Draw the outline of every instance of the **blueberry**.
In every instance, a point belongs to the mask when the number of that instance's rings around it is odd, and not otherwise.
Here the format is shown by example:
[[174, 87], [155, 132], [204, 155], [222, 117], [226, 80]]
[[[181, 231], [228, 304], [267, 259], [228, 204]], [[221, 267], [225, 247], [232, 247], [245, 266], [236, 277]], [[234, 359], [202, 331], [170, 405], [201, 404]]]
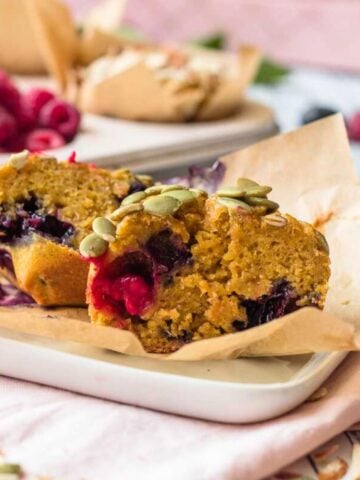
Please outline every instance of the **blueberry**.
[[179, 236], [174, 234], [168, 229], [151, 236], [146, 245], [146, 249], [158, 265], [165, 267], [168, 272], [177, 266], [186, 264], [190, 258], [191, 254], [187, 246], [184, 244]]
[[50, 215], [43, 213], [39, 200], [32, 196], [27, 199], [20, 201], [15, 215], [9, 216], [4, 213], [0, 214], [0, 238], [2, 243], [11, 243], [22, 237], [27, 235], [33, 231], [45, 237], [49, 237], [53, 240], [63, 244], [67, 244], [70, 238], [75, 232], [75, 228], [70, 224], [59, 219], [54, 215]]
[[337, 113], [337, 110], [332, 109], [327, 107], [318, 106], [315, 106], [311, 107], [303, 113], [302, 118], [302, 124], [304, 125], [326, 117]]
[[[275, 283], [269, 295], [264, 295], [255, 300], [245, 300], [242, 303], [246, 310], [248, 321], [245, 328], [251, 328], [263, 324], [292, 312], [299, 308], [296, 304], [297, 297], [290, 283], [284, 279]], [[235, 320], [232, 324], [237, 331], [243, 329], [243, 324], [239, 324], [239, 322]]]

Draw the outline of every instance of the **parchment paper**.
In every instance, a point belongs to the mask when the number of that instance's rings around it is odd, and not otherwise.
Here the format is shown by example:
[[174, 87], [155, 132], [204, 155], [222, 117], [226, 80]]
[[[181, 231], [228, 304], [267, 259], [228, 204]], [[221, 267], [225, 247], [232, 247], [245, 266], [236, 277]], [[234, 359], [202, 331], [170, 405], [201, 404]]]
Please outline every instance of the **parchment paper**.
[[194, 342], [169, 355], [150, 355], [144, 351], [138, 339], [132, 333], [110, 327], [90, 325], [85, 310], [73, 309], [62, 310], [21, 307], [4, 307], [0, 309], [0, 326], [17, 331], [63, 340], [80, 342], [132, 355], [150, 356], [165, 359], [190, 360], [234, 358], [241, 355], [271, 356], [341, 350], [360, 350], [360, 186], [352, 161], [344, 123], [340, 115], [335, 115], [290, 133], [270, 139], [223, 158], [227, 168], [223, 184], [231, 185], [238, 176], [246, 176], [273, 187], [272, 198], [280, 203], [282, 211], [290, 213], [303, 220], [314, 223], [325, 233], [330, 245], [332, 265], [332, 275], [325, 312], [308, 307], [256, 328], [211, 339]]

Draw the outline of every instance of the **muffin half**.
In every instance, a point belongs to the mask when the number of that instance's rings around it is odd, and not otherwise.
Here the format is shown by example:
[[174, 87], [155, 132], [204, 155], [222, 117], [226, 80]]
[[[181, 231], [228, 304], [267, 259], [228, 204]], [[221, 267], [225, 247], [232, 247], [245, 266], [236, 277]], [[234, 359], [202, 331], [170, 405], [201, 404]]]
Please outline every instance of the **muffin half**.
[[98, 219], [94, 225], [94, 233], [84, 239], [80, 247], [81, 252], [91, 263], [87, 295], [92, 322], [130, 330], [137, 335], [148, 352], [169, 353], [189, 342], [244, 330], [270, 321], [305, 306], [323, 308], [327, 291], [330, 272], [328, 247], [325, 238], [310, 225], [287, 215], [280, 214], [276, 203], [266, 197], [272, 188], [259, 185], [249, 179], [239, 179], [237, 187], [223, 188], [209, 198], [205, 192], [178, 186], [155, 186], [125, 198], [120, 208], [107, 218]]
[[0, 168], [0, 273], [42, 305], [83, 305], [85, 301], [85, 292], [89, 265], [82, 260], [78, 250], [79, 243], [91, 231], [92, 219], [97, 216], [108, 214], [120, 205], [121, 200], [129, 193], [146, 188], [146, 184], [126, 170], [112, 172], [75, 162], [71, 159], [67, 162], [59, 162], [54, 158], [30, 154], [26, 151], [11, 156], [9, 162]]

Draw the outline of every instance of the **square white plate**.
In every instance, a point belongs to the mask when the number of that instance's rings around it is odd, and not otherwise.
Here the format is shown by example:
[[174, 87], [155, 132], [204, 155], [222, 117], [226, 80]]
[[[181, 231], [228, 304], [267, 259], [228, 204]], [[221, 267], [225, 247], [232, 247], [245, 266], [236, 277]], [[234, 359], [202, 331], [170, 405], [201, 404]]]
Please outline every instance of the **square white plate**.
[[0, 329], [0, 374], [110, 400], [177, 414], [215, 421], [231, 423], [247, 423], [261, 421], [278, 416], [298, 406], [314, 392], [344, 359], [347, 354], [338, 352], [278, 358], [261, 358], [218, 361], [183, 362], [153, 360], [128, 356], [109, 351], [72, 343], [59, 342]]

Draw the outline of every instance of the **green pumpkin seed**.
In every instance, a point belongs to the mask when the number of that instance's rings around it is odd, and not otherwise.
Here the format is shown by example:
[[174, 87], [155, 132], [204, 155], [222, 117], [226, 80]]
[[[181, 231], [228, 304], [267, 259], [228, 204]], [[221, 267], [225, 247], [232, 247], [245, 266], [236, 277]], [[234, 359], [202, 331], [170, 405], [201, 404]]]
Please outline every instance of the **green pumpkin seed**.
[[274, 211], [278, 209], [279, 208], [279, 204], [265, 198], [259, 197], [247, 197], [246, 200], [247, 203], [252, 206], [262, 206], [266, 207], [269, 211]]
[[81, 255], [87, 258], [92, 258], [100, 256], [105, 253], [108, 248], [108, 242], [101, 238], [95, 233], [91, 233], [82, 240], [79, 248]]
[[177, 209], [181, 206], [181, 202], [175, 198], [168, 195], [157, 195], [159, 196], [154, 196], [147, 199], [143, 202], [143, 206], [145, 211], [151, 214], [159, 216], [167, 216], [171, 215], [176, 212]]
[[192, 188], [188, 191], [190, 191], [194, 193], [198, 196], [202, 195], [207, 197], [208, 195], [208, 193], [204, 190], [196, 188]]
[[276, 212], [265, 216], [264, 217], [264, 221], [268, 224], [272, 226], [279, 227], [284, 227], [288, 222], [287, 218], [282, 216], [280, 213]]
[[252, 197], [250, 196], [266, 198], [266, 195], [272, 191], [272, 188], [268, 186], [254, 186], [246, 188], [246, 192], [245, 197]]
[[9, 160], [9, 164], [14, 168], [19, 171], [25, 164], [28, 157], [30, 153], [28, 150], [24, 150], [21, 152], [10, 155]]
[[92, 226], [93, 230], [97, 235], [103, 239], [108, 242], [111, 242], [115, 240], [116, 236], [116, 228], [114, 224], [108, 219], [104, 217], [98, 217], [93, 221]]
[[224, 197], [218, 197], [217, 202], [229, 208], [240, 208], [248, 212], [252, 211], [251, 210], [251, 208], [249, 205], [242, 201], [237, 199]]
[[153, 182], [153, 177], [149, 175], [141, 174], [137, 174], [136, 177], [140, 182], [146, 185], [151, 185]]
[[165, 185], [156, 185], [149, 187], [145, 190], [145, 194], [148, 195], [160, 194], [161, 193], [163, 188], [167, 186]]
[[330, 250], [329, 245], [325, 237], [320, 231], [316, 230], [315, 232], [319, 243], [323, 250], [328, 254], [330, 253]]
[[238, 178], [236, 182], [237, 186], [240, 188], [247, 189], [251, 187], [259, 186], [259, 184], [252, 180], [247, 178]]
[[18, 464], [10, 464], [2, 463], [4, 464], [0, 464], [0, 474], [11, 474], [20, 475], [21, 473], [21, 466]]
[[216, 192], [217, 195], [221, 197], [236, 198], [242, 198], [246, 194], [246, 190], [242, 188], [236, 187], [223, 187]]
[[109, 216], [111, 220], [118, 221], [130, 214], [131, 214], [142, 211], [143, 209], [143, 205], [139, 203], [134, 203], [129, 205], [123, 206], [121, 206], [113, 212]]
[[187, 190], [187, 188], [185, 186], [176, 184], [171, 184], [173, 185], [168, 185], [162, 188], [162, 193], [169, 192], [175, 190]]
[[164, 195], [172, 197], [178, 200], [183, 204], [188, 203], [193, 201], [197, 196], [196, 194], [188, 190], [175, 190], [161, 194]]
[[142, 191], [138, 192], [136, 192], [129, 195], [122, 200], [121, 205], [122, 206], [130, 205], [131, 204], [136, 203], [146, 198], [146, 194]]

